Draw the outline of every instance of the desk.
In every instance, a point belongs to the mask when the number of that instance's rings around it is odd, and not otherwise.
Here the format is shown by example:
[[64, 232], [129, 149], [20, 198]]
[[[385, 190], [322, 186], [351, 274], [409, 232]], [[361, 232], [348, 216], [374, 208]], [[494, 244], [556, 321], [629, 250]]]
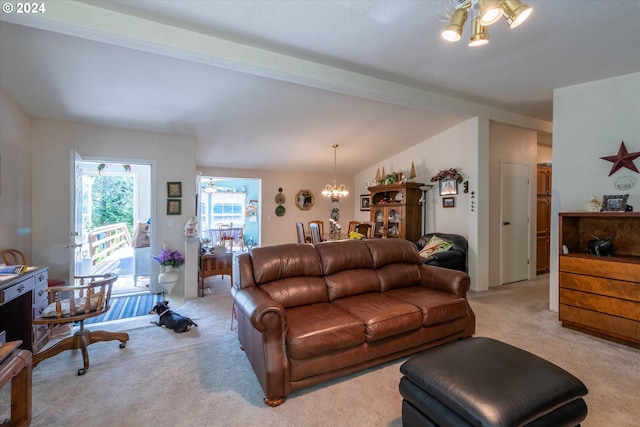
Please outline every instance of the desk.
[[28, 426], [31, 420], [32, 398], [32, 355], [30, 351], [18, 349], [22, 341], [5, 342], [0, 348], [0, 389], [11, 379], [11, 420], [9, 425], [14, 426]]
[[46, 327], [32, 328], [32, 320], [42, 312], [49, 304], [46, 290], [48, 283], [48, 267], [29, 267], [27, 271], [15, 277], [5, 276], [0, 276], [0, 330], [6, 330], [8, 341], [21, 341], [21, 347], [35, 353], [46, 344], [48, 336]]
[[200, 260], [199, 273], [200, 277], [199, 290], [200, 296], [204, 296], [204, 279], [211, 276], [228, 274], [231, 279], [231, 283], [233, 283], [233, 271], [232, 273], [233, 255], [231, 251], [218, 254], [200, 254]]

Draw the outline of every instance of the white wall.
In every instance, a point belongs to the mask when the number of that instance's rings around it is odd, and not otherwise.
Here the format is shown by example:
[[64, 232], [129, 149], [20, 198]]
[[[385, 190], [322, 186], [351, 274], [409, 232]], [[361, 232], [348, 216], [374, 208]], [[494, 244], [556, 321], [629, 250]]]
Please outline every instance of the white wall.
[[[385, 173], [396, 172], [401, 172], [408, 178], [413, 161], [416, 172], [415, 182], [433, 185], [432, 189], [427, 192], [427, 232], [433, 232], [454, 233], [469, 237], [468, 229], [469, 193], [463, 193], [463, 185], [459, 186], [455, 208], [442, 208], [442, 198], [438, 195], [438, 182], [431, 182], [431, 177], [437, 174], [439, 170], [455, 168], [466, 180], [469, 176], [470, 148], [473, 144], [472, 135], [473, 121], [466, 121], [391, 157], [356, 174], [355, 178], [356, 194], [368, 194], [366, 182], [373, 182], [377, 171], [384, 169]], [[369, 212], [359, 212], [359, 199], [354, 200], [355, 220], [370, 221]]]
[[530, 227], [529, 252], [530, 256], [529, 269], [529, 278], [535, 277], [536, 237], [536, 214], [535, 216], [537, 140], [536, 132], [529, 130], [499, 123], [491, 122], [490, 127], [491, 142], [489, 172], [490, 170], [490, 191], [489, 195], [490, 209], [489, 235], [493, 237], [489, 239], [489, 286], [500, 286], [500, 235], [502, 227], [500, 220], [500, 161], [508, 161], [522, 163], [526, 163], [529, 167], [530, 197], [529, 209]]
[[[32, 157], [33, 173], [33, 207], [32, 211], [34, 264], [50, 265], [50, 277], [69, 277], [70, 251], [62, 247], [69, 243], [71, 227], [70, 184], [71, 179], [70, 152], [74, 148], [83, 156], [92, 157], [128, 159], [141, 163], [152, 163], [152, 220], [153, 230], [151, 253], [158, 253], [162, 246], [162, 241], [166, 241], [171, 249], [185, 250], [183, 227], [189, 217], [195, 215], [195, 138], [182, 136], [74, 123], [35, 119], [33, 123], [33, 153]], [[179, 181], [183, 183], [182, 214], [178, 216], [166, 216], [167, 181]], [[195, 295], [197, 283], [192, 274], [187, 275], [189, 281], [186, 292], [184, 286], [185, 274], [174, 291], [177, 294], [184, 292], [186, 296]], [[185, 269], [196, 269], [198, 264], [187, 258]], [[159, 266], [152, 262], [152, 281], [158, 276]], [[174, 220], [174, 227], [168, 227], [168, 220]]]
[[33, 263], [32, 259], [31, 232], [32, 227], [31, 218], [32, 205], [31, 201], [32, 187], [31, 172], [32, 168], [31, 157], [32, 148], [31, 139], [31, 119], [17, 104], [0, 90], [0, 249], [12, 248], [22, 251], [25, 255], [29, 263]]
[[[582, 211], [583, 204], [594, 194], [601, 199], [602, 195], [623, 194], [613, 187], [614, 180], [621, 176], [632, 176], [636, 181], [636, 185], [628, 191], [629, 197], [628, 204], [633, 205], [636, 211], [640, 209], [640, 175], [624, 167], [609, 177], [612, 163], [599, 158], [616, 154], [623, 140], [629, 152], [640, 152], [640, 72], [618, 77], [554, 90], [554, 122], [551, 242], [550, 309], [558, 311], [558, 255], [559, 251], [558, 228], [558, 212]], [[640, 160], [636, 159], [633, 164], [640, 169]]]

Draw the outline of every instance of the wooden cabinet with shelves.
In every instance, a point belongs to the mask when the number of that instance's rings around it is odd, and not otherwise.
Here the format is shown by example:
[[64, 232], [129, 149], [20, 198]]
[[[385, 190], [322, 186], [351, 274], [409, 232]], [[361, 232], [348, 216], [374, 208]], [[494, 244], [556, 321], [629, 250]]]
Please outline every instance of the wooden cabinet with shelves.
[[[640, 349], [640, 213], [612, 212], [591, 213], [579, 212], [575, 213], [561, 213], [559, 219], [560, 254], [559, 265], [559, 318], [563, 326], [575, 329], [597, 336], [635, 347]], [[588, 253], [587, 244], [595, 235], [603, 239], [613, 235], [613, 255], [600, 257]], [[564, 254], [563, 245], [568, 252]]]
[[541, 274], [548, 273], [550, 266], [550, 245], [551, 201], [551, 190], [552, 170], [550, 166], [544, 165], [538, 165], [537, 172], [537, 205], [536, 252], [536, 273]]
[[422, 192], [419, 187], [425, 184], [417, 183], [397, 183], [395, 184], [377, 186], [368, 188], [371, 194], [370, 213], [370, 219], [374, 226], [372, 235], [377, 238], [402, 238], [416, 242], [421, 235], [422, 210], [420, 204]]

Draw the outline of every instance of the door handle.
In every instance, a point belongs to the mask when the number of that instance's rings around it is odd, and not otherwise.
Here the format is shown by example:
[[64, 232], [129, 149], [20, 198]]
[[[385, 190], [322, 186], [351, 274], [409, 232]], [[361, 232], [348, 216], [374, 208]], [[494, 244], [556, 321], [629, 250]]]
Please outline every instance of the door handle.
[[506, 226], [506, 225], [510, 225], [510, 222], [506, 221], [502, 221], [504, 222], [502, 224]]
[[80, 247], [83, 245], [81, 244], [73, 244], [69, 245], [65, 245], [62, 247], [67, 248], [73, 248]]

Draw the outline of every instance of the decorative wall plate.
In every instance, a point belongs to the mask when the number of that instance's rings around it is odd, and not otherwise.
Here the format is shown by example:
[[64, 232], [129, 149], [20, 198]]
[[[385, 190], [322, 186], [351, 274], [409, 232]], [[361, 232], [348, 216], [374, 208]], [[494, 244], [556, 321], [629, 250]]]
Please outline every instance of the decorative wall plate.
[[286, 210], [284, 206], [278, 206], [275, 210], [275, 214], [279, 217], [281, 217], [285, 214]]
[[281, 205], [282, 205], [285, 203], [286, 199], [285, 195], [283, 193], [279, 193], [275, 196], [275, 200], [276, 204]]
[[617, 178], [614, 182], [614, 187], [618, 190], [623, 191], [631, 189], [635, 184], [635, 179], [631, 176], [624, 176]]

